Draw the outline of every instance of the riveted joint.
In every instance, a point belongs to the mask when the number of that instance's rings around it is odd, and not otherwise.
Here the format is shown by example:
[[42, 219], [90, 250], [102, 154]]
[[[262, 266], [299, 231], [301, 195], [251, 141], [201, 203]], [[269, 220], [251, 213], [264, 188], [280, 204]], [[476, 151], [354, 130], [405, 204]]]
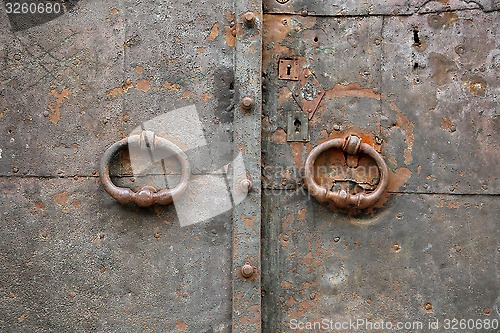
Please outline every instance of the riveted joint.
[[256, 19], [256, 15], [252, 12], [249, 11], [244, 14], [243, 15], [243, 22], [244, 22], [246, 26], [251, 27], [255, 25]]
[[241, 270], [241, 273], [244, 278], [249, 278], [253, 276], [255, 272], [255, 270], [253, 266], [249, 264], [246, 264], [242, 266], [240, 270]]

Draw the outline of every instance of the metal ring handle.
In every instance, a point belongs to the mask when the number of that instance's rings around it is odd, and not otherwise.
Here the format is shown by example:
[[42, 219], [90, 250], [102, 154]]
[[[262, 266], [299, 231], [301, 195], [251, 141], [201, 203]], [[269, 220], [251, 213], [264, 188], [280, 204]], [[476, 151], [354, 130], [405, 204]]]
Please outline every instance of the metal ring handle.
[[[105, 189], [108, 194], [121, 204], [125, 204], [134, 203], [141, 207], [148, 207], [154, 204], [167, 205], [173, 202], [174, 197], [180, 195], [186, 190], [190, 176], [190, 165], [186, 154], [176, 145], [166, 139], [154, 135], [155, 134], [150, 132], [145, 134], [152, 135], [152, 140], [149, 141], [158, 148], [166, 148], [174, 154], [181, 165], [181, 179], [178, 185], [172, 189], [166, 189], [158, 191], [153, 186], [144, 186], [137, 193], [128, 188], [122, 188], [115, 185], [112, 181], [109, 174], [109, 165], [114, 155], [129, 145], [129, 142], [137, 141], [137, 144], [141, 144], [141, 140], [145, 139], [142, 135], [133, 135], [113, 144], [107, 149], [102, 158], [100, 164], [100, 177]], [[146, 140], [146, 145], [151, 145]]]
[[[362, 142], [360, 138], [354, 135], [350, 135], [345, 138], [339, 138], [330, 140], [319, 145], [312, 150], [305, 163], [305, 184], [308, 190], [319, 202], [323, 203], [329, 201], [338, 208], [345, 209], [351, 206], [354, 206], [360, 209], [364, 209], [374, 205], [379, 200], [381, 196], [387, 188], [389, 181], [389, 173], [387, 165], [381, 155], [370, 145]], [[363, 153], [371, 157], [376, 163], [380, 172], [380, 180], [375, 190], [368, 194], [365, 193], [351, 194], [343, 190], [334, 192], [325, 187], [322, 187], [315, 182], [313, 175], [313, 168], [317, 158], [323, 152], [333, 148], [340, 149], [349, 154], [354, 155]]]

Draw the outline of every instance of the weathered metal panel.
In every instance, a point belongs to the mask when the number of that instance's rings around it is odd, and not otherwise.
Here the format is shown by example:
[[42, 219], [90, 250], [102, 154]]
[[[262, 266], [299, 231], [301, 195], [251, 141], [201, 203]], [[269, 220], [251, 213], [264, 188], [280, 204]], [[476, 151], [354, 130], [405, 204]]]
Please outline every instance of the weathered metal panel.
[[379, 15], [409, 15], [417, 13], [423, 13], [441, 11], [453, 11], [467, 9], [480, 9], [488, 12], [500, 9], [500, 2], [496, 0], [463, 1], [459, 0], [432, 1], [426, 0], [391, 0], [389, 1], [381, 0], [350, 1], [328, 0], [264, 0], [264, 12], [276, 14], [294, 14], [318, 16], [356, 16]]
[[[97, 177], [99, 161], [107, 147], [128, 135], [142, 123], [177, 108], [195, 104], [208, 146], [187, 153], [193, 168], [192, 184], [202, 187], [199, 178], [207, 173], [225, 183], [217, 168], [231, 161], [232, 122], [234, 86], [234, 38], [231, 32], [234, 21], [233, 2], [202, 2], [194, 6], [188, 1], [167, 2], [94, 1], [79, 3], [73, 10], [47, 23], [21, 31], [12, 31], [4, 11], [0, 10], [0, 179], [0, 221], [0, 260], [2, 268], [0, 274], [0, 331], [102, 331], [231, 332], [232, 292], [232, 214], [227, 212], [203, 223], [180, 228], [177, 210], [172, 207], [141, 209], [121, 206], [105, 193]], [[123, 153], [112, 169], [113, 181], [122, 186], [137, 187], [141, 184], [166, 182], [158, 177], [139, 177], [131, 172], [128, 154]], [[184, 200], [191, 200], [197, 193], [189, 193]], [[207, 188], [207, 201], [215, 195]]]
[[[499, 281], [497, 274], [499, 229], [497, 219], [499, 187], [495, 165], [498, 164], [498, 73], [497, 68], [498, 12], [486, 13], [479, 9], [453, 12], [397, 16], [376, 15], [353, 17], [334, 17], [265, 14], [264, 56], [263, 165], [263, 296], [263, 332], [287, 332], [295, 330], [291, 321], [313, 322], [325, 319], [340, 323], [355, 320], [428, 323], [448, 319], [497, 319]], [[308, 154], [320, 143], [354, 132], [382, 154], [391, 172], [388, 194], [371, 210], [356, 216], [332, 211], [321, 205], [303, 188], [303, 167]], [[279, 60], [299, 57], [302, 67], [309, 68], [326, 93], [309, 122], [310, 142], [287, 142], [289, 117], [302, 108], [294, 97], [298, 82], [280, 79], [278, 74]], [[377, 174], [357, 174], [348, 165], [357, 164], [370, 168], [373, 162], [365, 159], [353, 160], [342, 153], [330, 151], [322, 154], [316, 163], [334, 170], [317, 176], [331, 184], [342, 179], [353, 180], [368, 188], [376, 186]], [[425, 332], [430, 330], [426, 327], [407, 331]], [[354, 331], [349, 328], [331, 331]], [[371, 331], [365, 327], [358, 331]]]
[[[398, 330], [406, 332], [429, 332], [428, 323], [438, 321], [443, 332], [443, 319], [498, 319], [499, 297], [498, 267], [500, 258], [498, 243], [499, 225], [496, 215], [500, 208], [498, 196], [407, 194], [393, 195], [382, 213], [366, 217], [350, 217], [341, 213], [335, 213], [321, 206], [301, 191], [264, 190], [263, 200], [263, 257], [269, 259], [263, 261], [263, 332], [291, 332], [296, 320], [305, 323], [326, 320], [340, 323], [359, 320], [373, 322], [421, 322], [425, 325], [423, 329]], [[350, 332], [354, 331], [365, 332], [377, 331], [361, 326], [357, 329], [324, 329], [324, 331]]]

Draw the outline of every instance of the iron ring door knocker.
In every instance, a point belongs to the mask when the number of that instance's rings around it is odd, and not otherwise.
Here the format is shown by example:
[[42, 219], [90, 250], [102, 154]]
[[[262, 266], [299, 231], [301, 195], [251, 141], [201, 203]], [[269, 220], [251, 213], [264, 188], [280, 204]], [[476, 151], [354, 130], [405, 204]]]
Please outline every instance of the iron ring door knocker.
[[[178, 146], [166, 139], [155, 135], [151, 132], [144, 133], [141, 135], [133, 135], [116, 142], [107, 149], [102, 158], [100, 164], [100, 177], [105, 189], [108, 194], [121, 204], [125, 204], [134, 203], [141, 207], [148, 207], [155, 204], [163, 205], [167, 205], [173, 202], [174, 197], [178, 196], [184, 193], [187, 187], [190, 176], [190, 165], [187, 156]], [[159, 190], [152, 186], [144, 186], [136, 192], [128, 188], [117, 187], [112, 181], [109, 172], [109, 166], [113, 157], [121, 150], [127, 148], [130, 142], [140, 145], [147, 136], [149, 139], [149, 146], [152, 145], [157, 149], [167, 149], [174, 155], [179, 162], [182, 170], [180, 182], [175, 188]], [[146, 147], [143, 144], [141, 148]]]
[[[336, 207], [342, 209], [353, 207], [360, 209], [365, 209], [374, 205], [380, 198], [387, 188], [389, 181], [389, 173], [387, 165], [382, 157], [373, 147], [366, 143], [363, 143], [361, 139], [355, 135], [350, 135], [345, 138], [336, 138], [320, 144], [311, 151], [305, 163], [305, 185], [309, 192], [321, 203], [329, 201]], [[332, 191], [325, 187], [320, 186], [314, 179], [313, 171], [316, 160], [320, 154], [330, 149], [339, 149], [351, 155], [356, 155], [363, 153], [369, 156], [375, 161], [380, 172], [380, 180], [375, 190], [370, 193], [363, 193], [351, 194], [344, 190]]]

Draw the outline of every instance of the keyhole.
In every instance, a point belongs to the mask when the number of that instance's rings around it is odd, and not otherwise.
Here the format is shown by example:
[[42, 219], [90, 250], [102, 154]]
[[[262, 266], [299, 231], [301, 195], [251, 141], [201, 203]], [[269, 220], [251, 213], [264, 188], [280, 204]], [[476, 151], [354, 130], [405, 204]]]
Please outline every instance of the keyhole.
[[287, 65], [287, 75], [291, 75], [291, 68], [292, 66], [291, 65]]
[[301, 127], [301, 121], [299, 119], [295, 119], [294, 124], [296, 133], [300, 133]]

